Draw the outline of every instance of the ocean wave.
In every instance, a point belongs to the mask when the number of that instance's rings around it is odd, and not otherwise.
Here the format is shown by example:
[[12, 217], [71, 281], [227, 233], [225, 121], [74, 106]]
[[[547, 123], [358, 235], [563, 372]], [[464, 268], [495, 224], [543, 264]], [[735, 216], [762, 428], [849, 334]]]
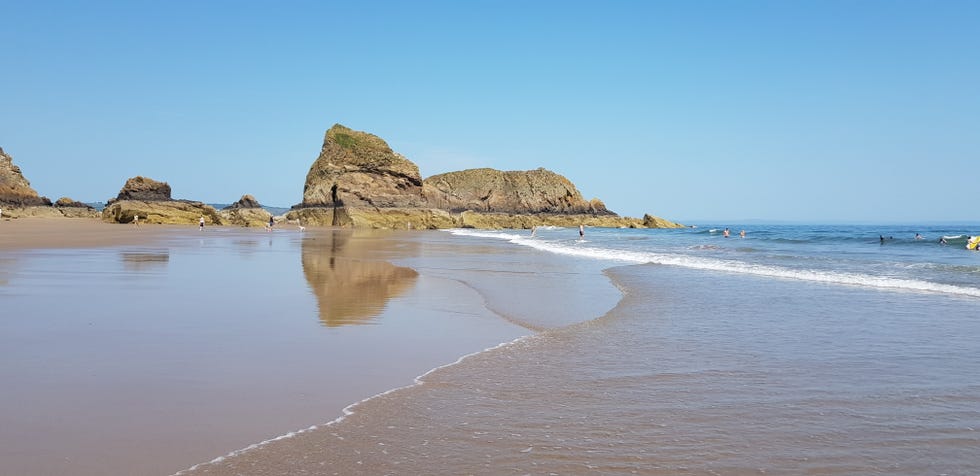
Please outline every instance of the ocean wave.
[[556, 254], [628, 264], [656, 264], [712, 271], [831, 284], [870, 287], [888, 290], [935, 293], [975, 297], [980, 297], [980, 288], [933, 282], [923, 280], [848, 272], [807, 269], [798, 269], [697, 256], [646, 251], [618, 250], [562, 241], [538, 240], [529, 236], [503, 232], [494, 232], [458, 229], [449, 231], [455, 235], [506, 240], [512, 243]]

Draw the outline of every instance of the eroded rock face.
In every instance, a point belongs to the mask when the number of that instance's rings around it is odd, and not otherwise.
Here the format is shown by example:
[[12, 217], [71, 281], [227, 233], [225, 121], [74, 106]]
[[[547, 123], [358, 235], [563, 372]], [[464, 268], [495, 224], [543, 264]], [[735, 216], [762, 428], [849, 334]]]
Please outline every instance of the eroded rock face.
[[[172, 200], [171, 195], [171, 188], [168, 183], [154, 180], [150, 178], [140, 176], [136, 176], [127, 180], [115, 200], [161, 201]], [[114, 201], [110, 199], [110, 204]]]
[[52, 204], [48, 198], [40, 196], [30, 185], [29, 181], [24, 177], [19, 167], [13, 164], [12, 157], [7, 154], [0, 147], [0, 202], [12, 206], [24, 207], [33, 206], [48, 206]]
[[138, 214], [140, 223], [197, 225], [201, 217], [205, 218], [206, 225], [220, 225], [224, 223], [218, 213], [213, 207], [199, 202], [180, 200], [161, 201], [157, 200], [144, 201], [140, 200], [117, 200], [107, 206], [102, 212], [103, 221], [119, 223], [132, 223]]
[[470, 211], [500, 213], [538, 214], [542, 213], [563, 214], [592, 214], [613, 215], [600, 200], [587, 201], [567, 178], [543, 168], [526, 171], [503, 171], [487, 168], [480, 168], [435, 175], [424, 180], [423, 193], [429, 206], [455, 212]]
[[394, 152], [383, 139], [369, 133], [358, 131], [336, 124], [326, 132], [320, 155], [309, 170], [304, 188], [303, 207], [334, 206], [391, 208], [396, 207], [417, 207], [422, 205], [422, 180], [417, 166], [406, 158]]

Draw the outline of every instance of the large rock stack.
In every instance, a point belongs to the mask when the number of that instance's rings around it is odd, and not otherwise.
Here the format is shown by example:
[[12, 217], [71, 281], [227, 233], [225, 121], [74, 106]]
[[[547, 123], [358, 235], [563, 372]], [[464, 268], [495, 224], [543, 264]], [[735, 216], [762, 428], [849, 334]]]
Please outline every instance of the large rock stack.
[[294, 207], [286, 217], [306, 224], [377, 228], [439, 228], [462, 227], [489, 228], [530, 228], [541, 225], [563, 226], [644, 227], [673, 227], [681, 225], [653, 217], [642, 219], [621, 217], [610, 211], [597, 198], [587, 202], [567, 178], [542, 168], [526, 171], [502, 171], [485, 168], [436, 175], [422, 181], [416, 164], [392, 150], [384, 140], [372, 134], [356, 131], [338, 124], [327, 131], [320, 154], [307, 175], [302, 203]]
[[431, 228], [452, 227], [452, 220], [447, 212], [423, 209], [422, 182], [418, 167], [406, 158], [394, 152], [384, 140], [372, 134], [352, 130], [337, 123], [326, 132], [321, 152], [307, 174], [302, 202], [287, 217], [307, 224], [380, 228], [406, 228], [411, 226]]

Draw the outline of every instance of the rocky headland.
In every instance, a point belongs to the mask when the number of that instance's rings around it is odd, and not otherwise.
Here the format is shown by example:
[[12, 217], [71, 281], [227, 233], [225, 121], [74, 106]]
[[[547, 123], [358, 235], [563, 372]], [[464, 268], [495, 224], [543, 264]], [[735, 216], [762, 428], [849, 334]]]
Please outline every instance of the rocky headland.
[[372, 134], [353, 130], [338, 124], [326, 131], [321, 152], [307, 175], [302, 203], [293, 207], [286, 217], [305, 224], [362, 228], [389, 228], [393, 229], [470, 227], [477, 228], [530, 228], [541, 225], [650, 228], [679, 227], [683, 226], [648, 214], [641, 219], [620, 216], [610, 210], [598, 199], [586, 200], [567, 178], [543, 168], [525, 171], [501, 171], [488, 168], [474, 169], [435, 175], [422, 181], [418, 166], [392, 150], [384, 140]]
[[[464, 227], [489, 229], [512, 228], [530, 229], [536, 226], [662, 228], [683, 226], [648, 214], [641, 218], [622, 217], [610, 210], [598, 199], [586, 200], [571, 181], [559, 174], [542, 168], [523, 171], [506, 171], [484, 168], [437, 174], [423, 180], [418, 165], [396, 152], [379, 136], [335, 124], [325, 134], [320, 154], [309, 169], [303, 189], [303, 200], [286, 214], [285, 220], [303, 225], [393, 229], [434, 229]], [[251, 195], [243, 195], [239, 201], [220, 211], [201, 202], [173, 199], [170, 184], [141, 176], [129, 178], [116, 197], [109, 200], [101, 213], [87, 205], [65, 197], [53, 204], [34, 190], [10, 157], [0, 149], [0, 205], [6, 217], [36, 216], [55, 217], [101, 217], [105, 222], [132, 223], [138, 215], [140, 223], [196, 225], [203, 216], [207, 225], [225, 225], [259, 227], [267, 225], [272, 215]]]
[[14, 164], [11, 156], [6, 153], [0, 147], [0, 209], [2, 209], [2, 217], [10, 218], [31, 217], [84, 217], [89, 218], [98, 216], [98, 212], [92, 207], [69, 198], [64, 197], [53, 203], [47, 197], [41, 196], [31, 187], [30, 183], [24, 176], [20, 168]]

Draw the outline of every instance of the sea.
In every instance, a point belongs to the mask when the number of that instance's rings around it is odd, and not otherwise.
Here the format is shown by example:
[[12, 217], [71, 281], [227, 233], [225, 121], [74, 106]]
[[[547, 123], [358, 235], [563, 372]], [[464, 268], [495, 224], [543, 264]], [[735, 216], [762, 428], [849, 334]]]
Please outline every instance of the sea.
[[371, 397], [347, 408], [338, 420], [249, 448], [194, 468], [189, 474], [430, 474], [963, 475], [980, 474], [980, 253], [965, 249], [968, 236], [980, 234], [977, 225], [910, 226], [758, 225], [734, 226], [719, 225], [680, 229], [585, 229], [544, 227], [520, 231], [450, 230], [424, 236], [415, 255], [393, 260], [428, 277], [454, 280], [479, 293], [488, 309], [528, 332], [519, 338], [466, 355], [417, 377], [415, 384]]

